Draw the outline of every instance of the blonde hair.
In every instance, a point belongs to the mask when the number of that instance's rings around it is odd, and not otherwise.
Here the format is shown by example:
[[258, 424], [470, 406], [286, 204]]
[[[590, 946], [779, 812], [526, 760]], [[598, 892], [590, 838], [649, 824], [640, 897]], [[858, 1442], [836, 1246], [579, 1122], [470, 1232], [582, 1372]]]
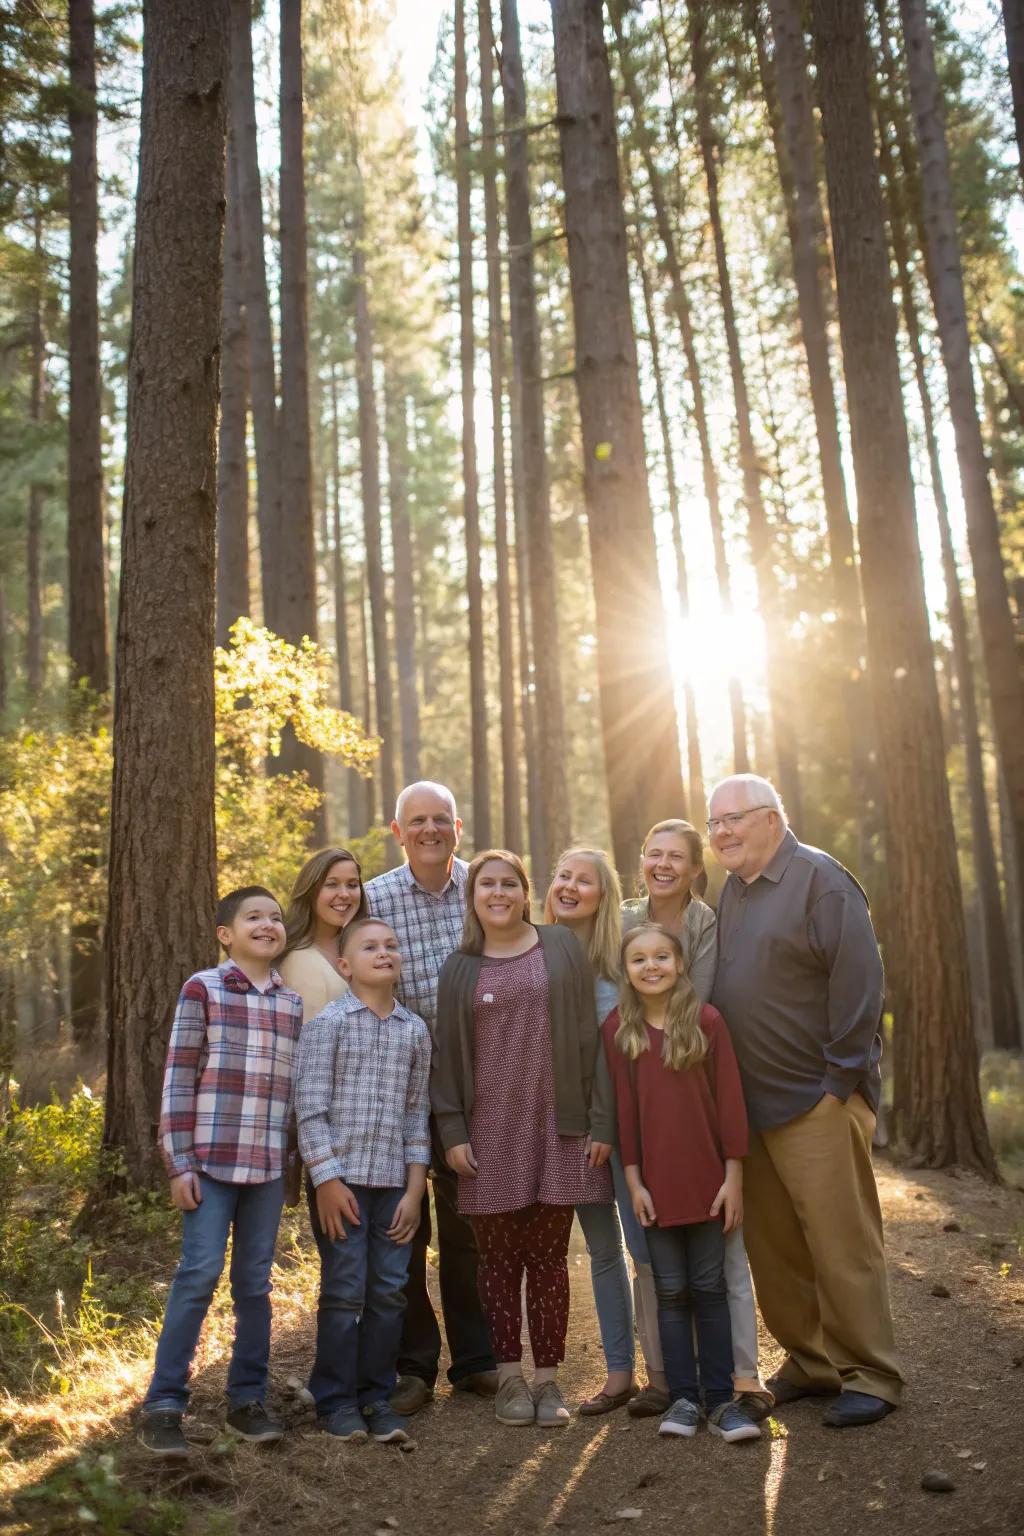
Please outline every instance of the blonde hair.
[[621, 1021], [614, 1037], [615, 1046], [633, 1062], [649, 1047], [643, 1001], [629, 981], [625, 962], [630, 945], [643, 936], [656, 934], [668, 944], [677, 956], [679, 974], [668, 999], [661, 1059], [672, 1070], [683, 1071], [700, 1065], [707, 1056], [709, 1045], [700, 1023], [702, 1006], [685, 971], [685, 958], [681, 942], [672, 931], [660, 924], [643, 923], [629, 931], [623, 939], [620, 955], [621, 972], [619, 1012]]
[[523, 889], [524, 897], [523, 919], [530, 922], [530, 891], [529, 878], [524, 865], [518, 855], [503, 849], [488, 849], [477, 854], [468, 866], [464, 927], [461, 952], [472, 955], [480, 955], [484, 952], [485, 935], [474, 905], [475, 886], [482, 868], [488, 861], [502, 861], [511, 867], [517, 876]]
[[704, 861], [704, 844], [699, 830], [685, 819], [671, 818], [659, 822], [650, 828], [642, 842], [637, 889], [640, 895], [650, 896], [643, 873], [643, 861], [650, 841], [658, 834], [669, 834], [679, 837], [686, 843], [691, 863], [698, 867], [698, 872], [693, 881], [691, 889], [700, 897], [704, 897], [709, 883]]
[[[621, 944], [621, 914], [622, 892], [618, 876], [605, 850], [586, 847], [574, 847], [564, 851], [555, 862], [554, 873], [569, 859], [583, 859], [590, 863], [597, 873], [600, 892], [598, 906], [586, 945], [587, 960], [594, 973], [610, 981], [618, 981]], [[545, 899], [543, 918], [545, 923], [557, 923], [552, 901], [554, 874]]]

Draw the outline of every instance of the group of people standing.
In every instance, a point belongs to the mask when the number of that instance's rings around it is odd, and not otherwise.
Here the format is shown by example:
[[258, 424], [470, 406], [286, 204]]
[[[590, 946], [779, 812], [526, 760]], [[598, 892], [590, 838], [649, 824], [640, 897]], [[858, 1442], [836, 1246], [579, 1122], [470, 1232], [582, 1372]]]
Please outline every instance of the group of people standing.
[[[452, 1389], [491, 1398], [501, 1424], [558, 1427], [571, 1417], [558, 1381], [569, 1323], [568, 1244], [575, 1214], [587, 1244], [607, 1379], [577, 1411], [658, 1417], [661, 1434], [692, 1437], [702, 1421], [726, 1441], [757, 1439], [764, 1416], [803, 1396], [830, 1397], [824, 1422], [839, 1428], [882, 1419], [901, 1399], [870, 1144], [878, 1102], [882, 969], [863, 890], [837, 861], [796, 841], [770, 782], [742, 774], [719, 783], [710, 798], [709, 842], [728, 874], [716, 915], [706, 903], [703, 837], [685, 820], [658, 822], [639, 850], [643, 895], [627, 902], [605, 852], [573, 847], [557, 860], [539, 924], [532, 921], [528, 873], [515, 852], [487, 849], [467, 864], [456, 856], [462, 828], [450, 790], [425, 781], [402, 790], [392, 826], [406, 862], [363, 886], [358, 859], [342, 847], [316, 853], [298, 875], [286, 916], [259, 886], [223, 898], [217, 924], [228, 960], [185, 984], [171, 1035], [160, 1138], [185, 1237], [143, 1414], [141, 1441], [159, 1455], [187, 1454], [181, 1423], [192, 1353], [234, 1229], [231, 1276], [238, 1331], [228, 1379], [229, 1425], [250, 1440], [278, 1439], [283, 1429], [266, 1413], [270, 1268], [288, 1171], [292, 1105], [321, 1272], [316, 1354], [309, 1385], [322, 1427], [343, 1440], [397, 1440], [434, 1394], [443, 1341], [426, 1282], [433, 1188], [440, 1290]], [[765, 1383], [759, 1371], [754, 1285], [765, 1324], [787, 1351], [781, 1370]], [[524, 1276], [533, 1379], [524, 1378], [521, 1299]], [[637, 1337], [647, 1381], [636, 1380]]]

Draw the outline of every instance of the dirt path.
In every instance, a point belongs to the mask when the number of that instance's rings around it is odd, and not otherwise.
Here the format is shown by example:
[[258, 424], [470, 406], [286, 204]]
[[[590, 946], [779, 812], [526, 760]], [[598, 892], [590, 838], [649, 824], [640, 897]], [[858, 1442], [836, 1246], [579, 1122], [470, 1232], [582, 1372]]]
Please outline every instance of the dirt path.
[[[157, 1473], [131, 1439], [131, 1398], [146, 1373], [141, 1361], [97, 1420], [89, 1450], [112, 1453], [120, 1487], [173, 1502], [165, 1524], [155, 1503], [118, 1521], [112, 1508], [96, 1526], [65, 1505], [0, 1504], [0, 1530], [128, 1530], [155, 1536], [179, 1531], [216, 1536], [315, 1532], [319, 1536], [451, 1536], [590, 1530], [605, 1523], [689, 1530], [692, 1536], [734, 1529], [766, 1536], [839, 1536], [860, 1533], [1024, 1533], [1024, 1195], [988, 1188], [974, 1179], [905, 1171], [884, 1162], [879, 1166], [896, 1322], [906, 1366], [908, 1397], [905, 1408], [877, 1426], [840, 1433], [822, 1427], [820, 1404], [799, 1403], [771, 1422], [759, 1444], [728, 1446], [703, 1434], [691, 1442], [658, 1440], [655, 1422], [632, 1423], [623, 1412], [596, 1420], [575, 1418], [564, 1431], [511, 1430], [496, 1425], [487, 1404], [444, 1391], [415, 1421], [417, 1449], [346, 1448], [319, 1434], [288, 1392], [287, 1380], [304, 1376], [311, 1353], [313, 1269], [301, 1239], [279, 1287], [273, 1371], [279, 1399], [290, 1402], [291, 1433], [276, 1451], [226, 1450], [218, 1434], [226, 1316], [200, 1363], [195, 1404], [206, 1444], [187, 1471]], [[573, 1244], [570, 1358], [563, 1375], [567, 1398], [578, 1399], [600, 1384], [601, 1360], [585, 1255]], [[53, 1467], [53, 1429], [40, 1424], [3, 1468], [8, 1488]], [[928, 1469], [945, 1470], [957, 1483], [952, 1494], [926, 1494], [919, 1481]], [[778, 1362], [779, 1352], [767, 1335], [762, 1340], [766, 1375]]]

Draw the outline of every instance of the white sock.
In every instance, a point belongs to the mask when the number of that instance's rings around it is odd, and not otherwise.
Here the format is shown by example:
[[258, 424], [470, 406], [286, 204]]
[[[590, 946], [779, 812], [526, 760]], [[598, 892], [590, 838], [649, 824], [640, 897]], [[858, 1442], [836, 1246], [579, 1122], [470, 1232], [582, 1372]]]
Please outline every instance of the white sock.
[[500, 1363], [497, 1366], [498, 1384], [499, 1388], [509, 1380], [515, 1377], [523, 1378], [523, 1371], [521, 1362]]

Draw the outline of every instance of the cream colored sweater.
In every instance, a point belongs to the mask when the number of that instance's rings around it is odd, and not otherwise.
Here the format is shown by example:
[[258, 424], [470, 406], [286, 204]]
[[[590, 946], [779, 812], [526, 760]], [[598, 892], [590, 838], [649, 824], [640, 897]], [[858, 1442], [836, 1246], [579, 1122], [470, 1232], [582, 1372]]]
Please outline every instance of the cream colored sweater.
[[291, 951], [277, 968], [286, 986], [299, 994], [303, 1003], [303, 1024], [307, 1023], [331, 1002], [344, 995], [350, 989], [345, 981], [314, 944]]

